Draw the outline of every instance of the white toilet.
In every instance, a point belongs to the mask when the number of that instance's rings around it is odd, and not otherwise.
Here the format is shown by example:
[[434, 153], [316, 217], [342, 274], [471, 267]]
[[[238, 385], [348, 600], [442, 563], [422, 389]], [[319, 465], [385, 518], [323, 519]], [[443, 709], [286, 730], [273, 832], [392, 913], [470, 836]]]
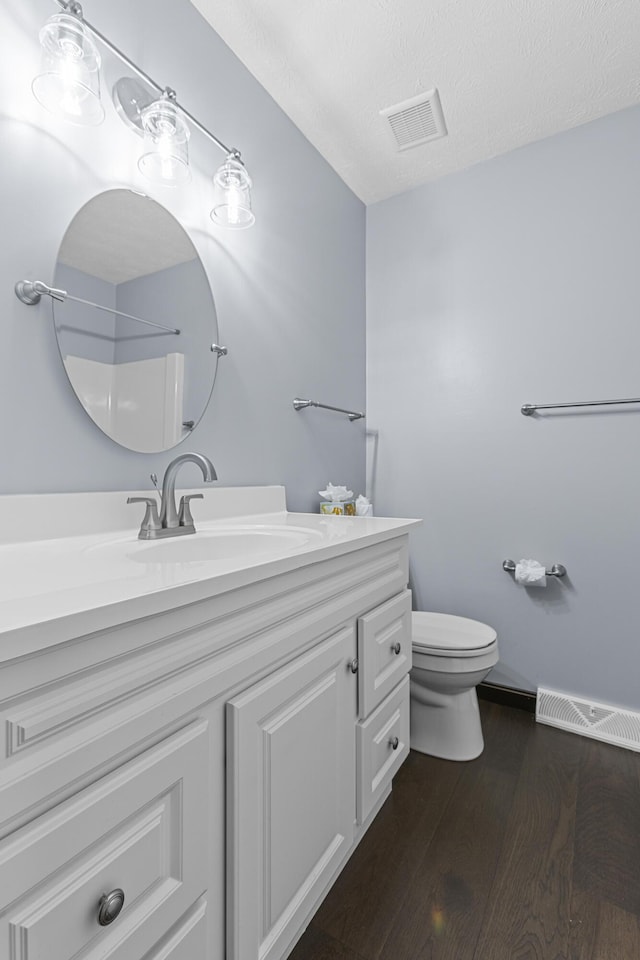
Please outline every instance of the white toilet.
[[410, 675], [410, 745], [412, 749], [440, 758], [459, 761], [474, 759], [481, 754], [484, 747], [476, 689], [498, 660], [497, 632], [487, 625], [467, 618], [444, 614], [414, 611], [412, 615], [412, 641], [413, 665]]

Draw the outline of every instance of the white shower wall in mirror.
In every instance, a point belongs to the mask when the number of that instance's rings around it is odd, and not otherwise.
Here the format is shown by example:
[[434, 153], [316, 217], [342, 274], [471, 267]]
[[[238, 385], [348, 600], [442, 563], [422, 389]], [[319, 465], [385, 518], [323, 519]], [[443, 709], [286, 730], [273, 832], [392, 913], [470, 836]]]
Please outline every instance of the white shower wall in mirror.
[[158, 358], [113, 364], [72, 356], [66, 356], [65, 366], [81, 403], [98, 426], [109, 436], [117, 436], [122, 445], [141, 452], [152, 452], [173, 447], [186, 435], [183, 420], [184, 355], [175, 353]]

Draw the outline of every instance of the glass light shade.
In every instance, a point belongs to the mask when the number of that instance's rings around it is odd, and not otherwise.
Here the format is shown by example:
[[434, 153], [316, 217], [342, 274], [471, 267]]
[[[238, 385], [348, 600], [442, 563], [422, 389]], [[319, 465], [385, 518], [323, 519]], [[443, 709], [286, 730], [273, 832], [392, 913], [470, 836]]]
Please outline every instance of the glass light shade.
[[251, 226], [255, 221], [255, 217], [251, 209], [251, 190], [252, 182], [242, 162], [232, 154], [216, 172], [213, 179], [215, 191], [214, 205], [210, 215], [213, 221], [227, 228], [240, 229]]
[[146, 106], [141, 115], [144, 133], [144, 151], [138, 162], [138, 167], [147, 179], [155, 183], [167, 185], [175, 185], [188, 181], [190, 177], [188, 150], [189, 128], [170, 99], [164, 97]]
[[42, 50], [41, 71], [32, 83], [32, 89], [35, 97], [48, 111], [70, 122], [81, 125], [98, 125], [104, 118], [104, 110], [100, 97], [100, 72], [101, 59], [95, 43], [80, 20], [68, 14], [61, 13], [53, 16], [46, 22], [39, 35]]

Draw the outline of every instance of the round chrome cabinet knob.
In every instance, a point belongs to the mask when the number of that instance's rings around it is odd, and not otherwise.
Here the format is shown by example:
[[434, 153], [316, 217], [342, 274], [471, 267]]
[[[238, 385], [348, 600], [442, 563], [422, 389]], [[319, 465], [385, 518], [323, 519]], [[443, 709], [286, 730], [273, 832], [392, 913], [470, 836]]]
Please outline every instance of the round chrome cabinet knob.
[[125, 899], [125, 895], [123, 889], [117, 888], [107, 894], [103, 895], [98, 904], [98, 923], [102, 926], [106, 926], [112, 923], [119, 915], [123, 907]]
[[389, 740], [389, 745], [393, 748], [391, 749], [395, 750], [398, 748], [399, 744], [399, 739], [398, 737], [394, 737]]
[[401, 652], [401, 646], [400, 642], [395, 642], [397, 643], [393, 644], [391, 648], [394, 653], [394, 654], [399, 655]]
[[352, 673], [355, 674], [358, 672], [359, 665], [359, 661], [358, 658], [354, 658], [353, 660], [349, 662], [349, 667]]

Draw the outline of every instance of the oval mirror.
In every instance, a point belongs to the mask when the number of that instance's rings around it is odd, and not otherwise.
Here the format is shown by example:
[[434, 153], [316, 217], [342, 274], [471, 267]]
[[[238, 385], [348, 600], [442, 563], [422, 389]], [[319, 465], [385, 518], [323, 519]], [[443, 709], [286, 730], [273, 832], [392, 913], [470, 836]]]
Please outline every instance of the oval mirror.
[[126, 189], [114, 189], [95, 196], [74, 217], [62, 241], [55, 270], [54, 286], [67, 292], [64, 302], [54, 302], [54, 323], [59, 348], [68, 378], [84, 409], [101, 430], [118, 443], [134, 451], [151, 453], [170, 449], [187, 437], [206, 409], [213, 387], [219, 354], [212, 349], [218, 339], [215, 305], [204, 267], [188, 235], [173, 215], [154, 200]]

